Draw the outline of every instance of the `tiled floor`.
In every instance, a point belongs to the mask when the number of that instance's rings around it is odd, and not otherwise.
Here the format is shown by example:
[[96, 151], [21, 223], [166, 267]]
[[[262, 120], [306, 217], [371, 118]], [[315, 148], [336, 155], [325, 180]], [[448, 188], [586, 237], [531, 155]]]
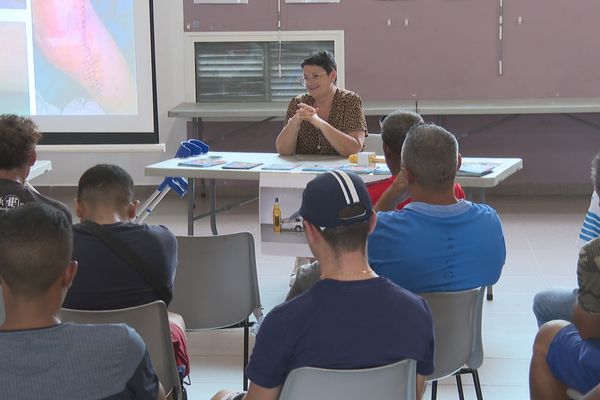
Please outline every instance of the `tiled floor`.
[[[494, 287], [494, 300], [484, 305], [484, 341], [485, 361], [479, 371], [485, 400], [513, 400], [528, 399], [528, 371], [532, 342], [537, 330], [531, 307], [533, 295], [539, 290], [556, 285], [572, 287], [576, 284], [576, 269], [577, 249], [574, 245], [583, 216], [589, 204], [589, 197], [495, 197], [487, 200], [498, 210], [503, 222], [507, 248], [507, 260], [501, 279]], [[192, 384], [188, 390], [191, 399], [208, 399], [220, 388], [241, 389], [241, 350], [242, 338], [240, 330], [190, 334], [190, 347], [192, 354]], [[258, 240], [257, 202], [218, 216], [219, 233], [249, 230], [257, 239], [257, 261], [262, 301], [266, 311], [282, 301], [287, 290], [290, 270], [293, 264], [293, 257], [262, 256]], [[178, 234], [186, 234], [186, 202], [169, 195], [147, 222], [165, 224]], [[458, 399], [453, 379], [447, 379], [438, 386], [438, 399]], [[195, 224], [196, 234], [211, 234], [207, 219]], [[470, 377], [464, 376], [466, 399], [475, 399]], [[424, 398], [429, 398], [429, 388]]]

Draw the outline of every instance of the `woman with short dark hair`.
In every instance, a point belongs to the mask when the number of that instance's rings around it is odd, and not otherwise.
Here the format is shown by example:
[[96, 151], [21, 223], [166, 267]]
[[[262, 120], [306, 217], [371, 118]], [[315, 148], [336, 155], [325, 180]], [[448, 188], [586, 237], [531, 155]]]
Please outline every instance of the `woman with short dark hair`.
[[361, 99], [357, 94], [349, 90], [341, 89], [336, 86], [337, 76], [337, 66], [332, 54], [326, 51], [320, 51], [314, 53], [302, 62], [301, 66], [303, 71], [302, 83], [307, 89], [308, 93], [296, 96], [289, 104], [284, 127], [275, 142], [278, 153], [282, 155], [299, 154], [322, 154], [346, 156], [362, 151], [367, 129]]

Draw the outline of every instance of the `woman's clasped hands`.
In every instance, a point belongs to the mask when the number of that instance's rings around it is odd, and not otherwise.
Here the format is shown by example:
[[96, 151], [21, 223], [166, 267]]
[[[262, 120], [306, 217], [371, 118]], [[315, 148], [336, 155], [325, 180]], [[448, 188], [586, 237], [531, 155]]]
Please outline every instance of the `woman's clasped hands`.
[[312, 124], [313, 126], [318, 127], [323, 121], [318, 114], [319, 109], [304, 103], [299, 103], [298, 108], [295, 115], [298, 118], [302, 121], [306, 121]]

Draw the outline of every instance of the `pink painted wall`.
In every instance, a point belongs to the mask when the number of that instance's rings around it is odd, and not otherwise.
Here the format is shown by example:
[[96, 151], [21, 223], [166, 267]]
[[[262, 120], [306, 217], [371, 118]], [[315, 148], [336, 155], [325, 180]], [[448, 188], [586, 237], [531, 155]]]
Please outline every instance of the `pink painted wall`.
[[[345, 56], [346, 87], [357, 92], [366, 100], [394, 100], [410, 98], [449, 99], [542, 97], [600, 97], [600, 52], [596, 51], [600, 28], [596, 18], [600, 13], [600, 2], [596, 0], [504, 0], [504, 40], [503, 49], [504, 75], [500, 77], [497, 72], [498, 40], [498, 0], [341, 0], [340, 4], [286, 4], [282, 1], [282, 25], [284, 30], [344, 29], [345, 33]], [[505, 183], [529, 187], [543, 186], [561, 193], [574, 187], [587, 189], [589, 182], [589, 161], [600, 148], [600, 129], [573, 120], [564, 115], [524, 115], [459, 140], [464, 156], [522, 157], [525, 168]], [[184, 0], [184, 30], [215, 31], [247, 31], [276, 30], [277, 0], [249, 0], [249, 5], [195, 5], [192, 0]], [[274, 151], [274, 140], [282, 124], [273, 122], [248, 129], [214, 143], [213, 148], [224, 150]], [[498, 119], [500, 116], [451, 116], [442, 118], [441, 124], [460, 137], [468, 130]], [[217, 138], [241, 123], [205, 123], [207, 138]], [[600, 114], [580, 115], [600, 127]], [[376, 118], [369, 118], [369, 131], [377, 131]], [[410, 22], [404, 27], [405, 17]], [[516, 21], [521, 15], [522, 23]]]
[[[345, 30], [345, 67], [347, 88], [358, 92], [365, 100], [387, 100], [410, 99], [413, 95], [421, 99], [462, 99], [555, 97], [597, 97], [600, 84], [600, 52], [596, 51], [600, 28], [597, 18], [600, 13], [600, 2], [596, 0], [504, 0], [503, 76], [498, 75], [499, 42], [498, 37], [499, 0], [449, 0], [392, 1], [388, 0], [343, 0], [338, 4], [286, 4], [282, 1], [282, 30]], [[277, 0], [250, 0], [248, 5], [197, 5], [191, 0], [184, 0], [184, 23], [187, 30], [212, 31], [234, 31], [277, 30]]]

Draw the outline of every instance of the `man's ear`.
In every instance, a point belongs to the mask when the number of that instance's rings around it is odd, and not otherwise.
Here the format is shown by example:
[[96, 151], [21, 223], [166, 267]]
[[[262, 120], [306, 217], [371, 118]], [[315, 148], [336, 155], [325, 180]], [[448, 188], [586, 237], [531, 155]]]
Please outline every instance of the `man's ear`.
[[457, 171], [459, 170], [462, 164], [462, 157], [460, 153], [458, 153], [457, 156]]
[[337, 80], [337, 72], [336, 70], [332, 70], [328, 75], [332, 80], [332, 81], [334, 84]]
[[387, 144], [388, 143], [383, 142], [383, 148], [384, 156], [386, 160], [391, 158], [393, 157], [393, 153], [390, 148]]
[[85, 206], [81, 200], [78, 199], [80, 198], [75, 198], [74, 201], [74, 205], [77, 217], [81, 219], [82, 219], [85, 212]]
[[35, 163], [37, 159], [37, 154], [35, 148], [34, 151], [33, 149], [29, 155], [28, 160], [28, 162], [29, 166], [33, 166]]
[[372, 212], [372, 214], [369, 220], [369, 234], [370, 234], [374, 231], [377, 221], [377, 215], [374, 209]]
[[403, 164], [401, 170], [400, 174], [404, 174], [405, 179], [408, 184], [413, 184], [415, 181], [415, 177], [414, 173]]
[[310, 244], [314, 244], [318, 241], [319, 233], [320, 230], [316, 227], [304, 219], [303, 223], [306, 239], [310, 246]]
[[128, 207], [128, 216], [130, 219], [134, 219], [136, 216], [137, 209], [140, 203], [140, 201], [138, 200], [134, 200], [136, 201], [131, 202]]
[[63, 287], [68, 288], [70, 287], [77, 273], [78, 267], [78, 262], [75, 260], [71, 260], [68, 265], [63, 274], [62, 279], [62, 283]]

